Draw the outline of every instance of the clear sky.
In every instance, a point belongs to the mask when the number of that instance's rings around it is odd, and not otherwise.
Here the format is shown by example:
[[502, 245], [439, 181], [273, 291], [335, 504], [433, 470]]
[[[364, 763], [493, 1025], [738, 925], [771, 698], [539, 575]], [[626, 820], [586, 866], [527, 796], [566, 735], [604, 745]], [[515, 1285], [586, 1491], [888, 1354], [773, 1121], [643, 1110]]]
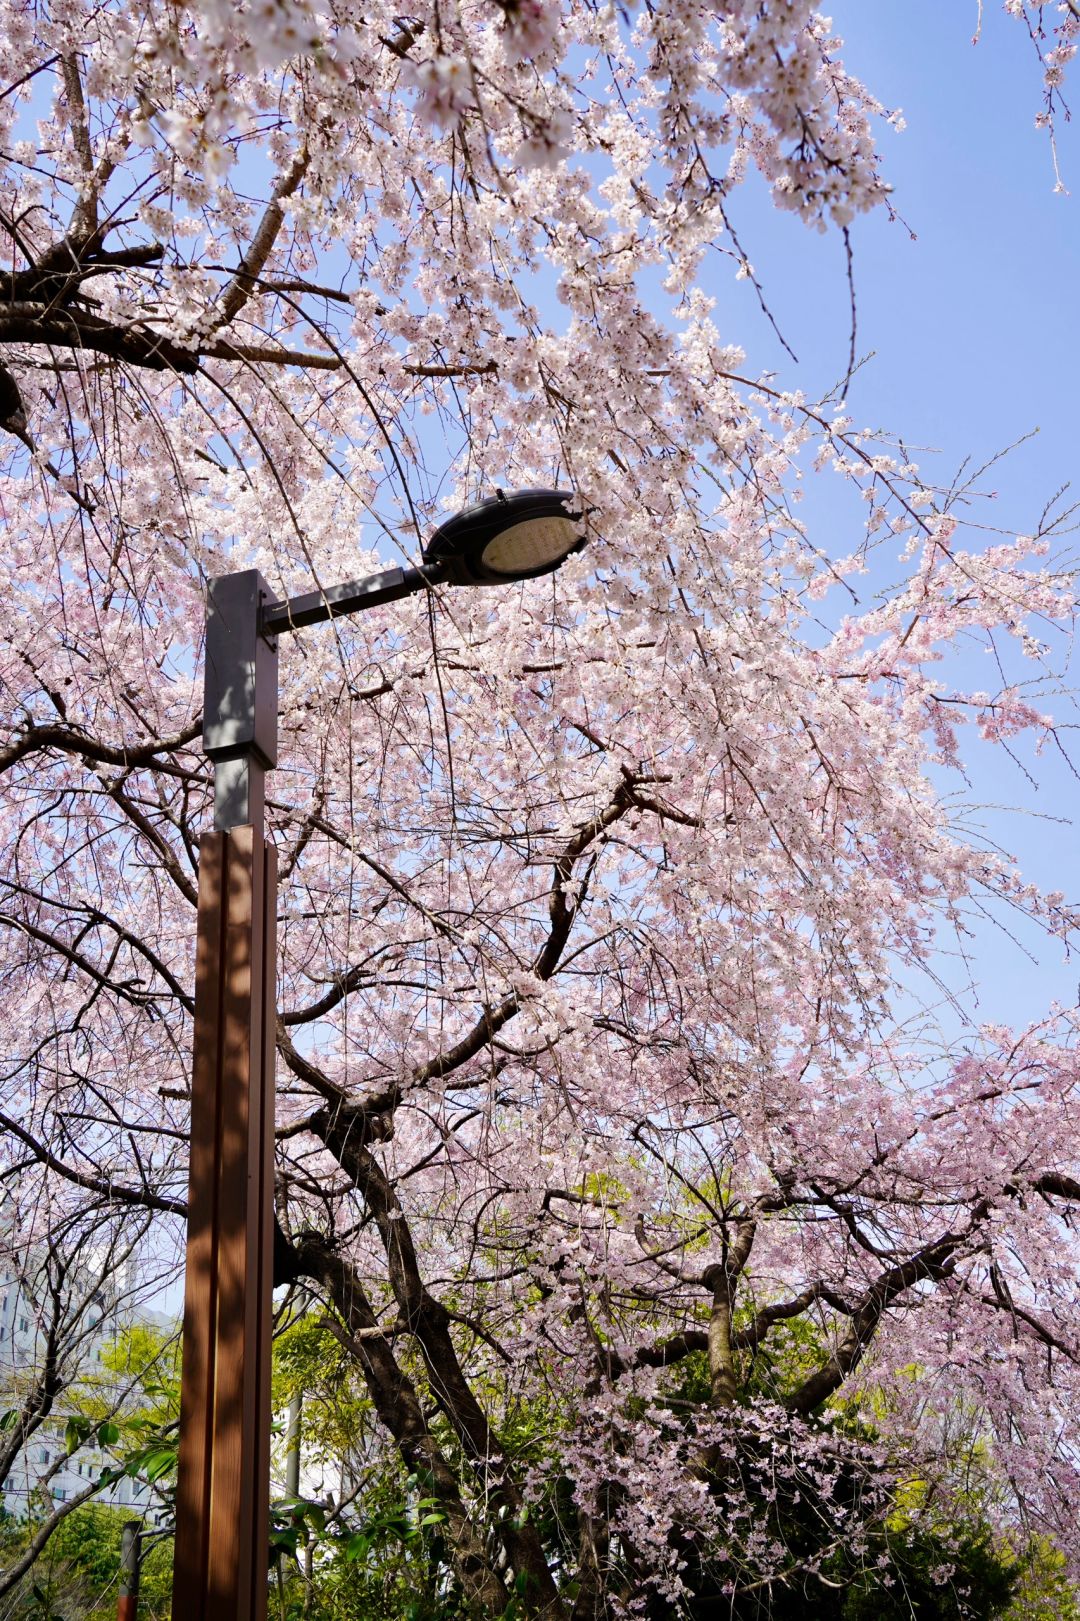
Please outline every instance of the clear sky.
[[[881, 147], [896, 206], [915, 236], [880, 210], [853, 227], [859, 355], [874, 354], [848, 393], [855, 422], [902, 431], [907, 445], [935, 448], [915, 457], [935, 482], [946, 481], [968, 455], [980, 463], [1035, 428], [1038, 434], [995, 467], [984, 484], [998, 494], [969, 515], [1010, 532], [1031, 533], [1047, 499], [1072, 478], [1080, 499], [1077, 394], [1080, 360], [1080, 123], [1059, 131], [1059, 166], [1072, 195], [1056, 195], [1048, 137], [1033, 125], [1043, 97], [1040, 66], [1022, 25], [1004, 14], [999, 0], [985, 0], [981, 42], [971, 44], [979, 14], [976, 0], [839, 0], [827, 10], [845, 41], [844, 63], [891, 108], [901, 107], [908, 124], [903, 133], [882, 132]], [[737, 195], [732, 216], [785, 337], [800, 360], [794, 366], [760, 315], [749, 283], [718, 274], [713, 290], [723, 335], [743, 344], [753, 373], [775, 367], [783, 384], [818, 396], [846, 371], [850, 315], [842, 242], [837, 235], [817, 236], [770, 206], [764, 187], [754, 183]], [[1038, 788], [997, 748], [975, 746], [969, 797], [981, 803], [1026, 806], [1026, 816], [987, 810], [982, 817], [992, 835], [1020, 858], [1030, 877], [1080, 901], [1080, 853], [1075, 816], [1080, 784], [1060, 758], [1019, 751]], [[1070, 1005], [1079, 999], [1080, 962], [1064, 962], [1061, 947], [1025, 930], [1022, 943], [1040, 959], [1033, 965], [1004, 936], [984, 927], [977, 948], [980, 1017], [1015, 1022], [1038, 1016], [1054, 997]], [[838, 503], [824, 478], [808, 496], [803, 517], [813, 517], [815, 540], [835, 556], [851, 552], [857, 540], [846, 504]], [[971, 650], [968, 683], [992, 691], [999, 682], [985, 654]], [[1055, 704], [1068, 723], [1078, 718], [1068, 703]], [[1066, 536], [1063, 549], [1079, 552], [1076, 536]], [[1080, 105], [1080, 61], [1072, 85]]]

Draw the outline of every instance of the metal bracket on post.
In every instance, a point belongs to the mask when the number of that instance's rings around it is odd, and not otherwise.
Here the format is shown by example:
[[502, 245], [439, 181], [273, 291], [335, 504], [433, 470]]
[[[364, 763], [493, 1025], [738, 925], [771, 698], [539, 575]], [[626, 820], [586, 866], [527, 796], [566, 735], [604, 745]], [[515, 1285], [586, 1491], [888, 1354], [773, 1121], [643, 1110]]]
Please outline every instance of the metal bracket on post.
[[246, 824], [262, 828], [265, 772], [277, 763], [277, 640], [263, 631], [263, 607], [273, 600], [262, 574], [253, 569], [215, 578], [209, 585], [206, 630], [203, 731], [204, 748], [215, 766], [215, 828], [220, 831]]

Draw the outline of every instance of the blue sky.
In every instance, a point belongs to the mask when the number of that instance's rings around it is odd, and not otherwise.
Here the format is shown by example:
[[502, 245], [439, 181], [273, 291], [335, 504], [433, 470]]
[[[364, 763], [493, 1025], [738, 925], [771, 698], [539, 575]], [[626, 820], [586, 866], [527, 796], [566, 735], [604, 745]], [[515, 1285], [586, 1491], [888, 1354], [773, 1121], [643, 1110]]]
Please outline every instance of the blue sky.
[[[985, 484], [997, 494], [971, 515], [1008, 531], [1031, 532], [1048, 497], [1080, 473], [1076, 404], [1080, 357], [1080, 124], [1059, 131], [1060, 171], [1072, 195], [1056, 195], [1048, 137], [1033, 125], [1042, 97], [1041, 69], [1022, 25], [1003, 14], [999, 0], [986, 0], [980, 43], [971, 44], [978, 17], [977, 0], [845, 0], [827, 8], [845, 42], [844, 61], [890, 108], [901, 107], [908, 124], [903, 134], [882, 131], [881, 147], [896, 206], [914, 235], [879, 210], [853, 227], [860, 355], [873, 354], [847, 395], [856, 422], [900, 431], [908, 445], [935, 449], [915, 456], [933, 479], [947, 481], [966, 456], [982, 462], [1035, 428], [1039, 433], [995, 467]], [[836, 235], [818, 236], [771, 207], [764, 186], [754, 183], [740, 193], [731, 212], [779, 323], [800, 362], [794, 366], [759, 313], [750, 284], [719, 275], [713, 288], [721, 330], [746, 348], [752, 372], [775, 368], [784, 384], [817, 396], [846, 371], [850, 316], [842, 243]], [[1080, 900], [1076, 814], [1080, 782], [1059, 758], [1018, 750], [1038, 787], [997, 748], [975, 746], [967, 798], [988, 806], [1022, 806], [1023, 814], [988, 808], [980, 814], [990, 834], [1017, 855], [1031, 878]], [[978, 1016], [1016, 1022], [1039, 1016], [1051, 1000], [1077, 1002], [1080, 962], [1063, 961], [1062, 947], [1025, 928], [1019, 935], [1033, 962], [1005, 937], [986, 927], [977, 942]], [[835, 556], [855, 549], [850, 509], [819, 479], [802, 515], [814, 518], [814, 539]], [[968, 683], [992, 690], [997, 682], [985, 654], [974, 649], [961, 660]], [[1051, 706], [1075, 722], [1071, 702]], [[959, 986], [965, 975], [946, 966], [946, 976]], [[1076, 537], [1065, 536], [1064, 550], [1076, 552]]]
[[[875, 349], [878, 357], [857, 381], [849, 397], [862, 414], [901, 426], [913, 439], [942, 448], [945, 463], [1001, 446], [1037, 425], [1040, 439], [1020, 455], [1002, 489], [1000, 523], [1030, 524], [1032, 499], [1049, 493], [1076, 458], [1073, 402], [1080, 338], [1075, 314], [1080, 266], [1080, 130], [1064, 129], [1059, 142], [1063, 175], [1076, 196], [1055, 196], [1048, 138], [1033, 126], [1041, 101], [1041, 75], [1024, 29], [988, 0], [980, 44], [970, 43], [978, 7], [964, 0], [846, 0], [830, 8], [837, 31], [845, 36], [844, 60], [889, 106], [902, 108], [908, 127], [899, 136], [884, 130], [881, 145], [896, 204], [916, 238], [879, 211], [856, 222], [854, 237], [860, 352]], [[741, 197], [734, 211], [811, 392], [844, 372], [849, 322], [842, 245], [834, 235], [819, 237], [770, 207], [760, 186]], [[741, 331], [753, 330], [754, 359], [790, 369], [790, 362], [756, 313], [746, 283], [737, 283], [728, 294]]]

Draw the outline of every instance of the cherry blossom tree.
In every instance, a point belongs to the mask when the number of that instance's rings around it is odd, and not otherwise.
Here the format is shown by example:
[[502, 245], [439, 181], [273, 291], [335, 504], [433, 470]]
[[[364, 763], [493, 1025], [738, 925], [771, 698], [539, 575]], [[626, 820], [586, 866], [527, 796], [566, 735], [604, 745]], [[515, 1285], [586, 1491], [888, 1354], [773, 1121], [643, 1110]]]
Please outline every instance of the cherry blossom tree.
[[[892, 116], [845, 68], [829, 24], [804, 0], [604, 7], [577, 0], [465, 0], [414, 7], [273, 1], [4, 3], [0, 467], [10, 605], [1, 630], [3, 1176], [32, 1228], [73, 1203], [154, 1218], [160, 1254], [183, 1234], [198, 842], [209, 816], [199, 673], [205, 579], [254, 565], [285, 595], [414, 554], [437, 517], [496, 486], [573, 486], [587, 511], [589, 546], [553, 578], [494, 593], [449, 590], [292, 638], [282, 657], [282, 754], [267, 812], [280, 857], [277, 1201], [283, 1277], [317, 1296], [369, 1393], [371, 1458], [394, 1459], [437, 1513], [447, 1574], [468, 1613], [589, 1621], [823, 1577], [838, 1548], [872, 1566], [898, 1489], [917, 1478], [938, 1504], [958, 1487], [952, 1436], [977, 1451], [996, 1523], [1070, 1545], [1080, 1494], [1074, 1221], [1080, 1202], [1075, 1011], [929, 1052], [897, 1010], [896, 986], [933, 967], [936, 941], [1006, 907], [1067, 940], [1078, 914], [966, 833], [940, 782], [971, 736], [1056, 740], [1059, 717], [1031, 703], [1015, 670], [1040, 669], [1046, 623], [1068, 629], [1075, 587], [1053, 558], [1060, 519], [988, 546], [897, 446], [860, 430], [837, 392], [819, 403], [759, 375], [713, 314], [718, 269], [754, 277], [732, 210], [748, 171], [811, 229], [847, 233], [860, 213], [892, 205], [877, 145]], [[1080, 32], [1080, 8], [1006, 4], [1040, 49], [1051, 125]], [[797, 495], [815, 472], [865, 500], [865, 521], [840, 548], [799, 521]], [[1000, 691], [970, 691], [942, 651], [977, 636], [1004, 648]], [[905, 559], [901, 583], [863, 605], [847, 587], [885, 544]], [[801, 1544], [776, 1505], [801, 1501], [817, 1532]]]

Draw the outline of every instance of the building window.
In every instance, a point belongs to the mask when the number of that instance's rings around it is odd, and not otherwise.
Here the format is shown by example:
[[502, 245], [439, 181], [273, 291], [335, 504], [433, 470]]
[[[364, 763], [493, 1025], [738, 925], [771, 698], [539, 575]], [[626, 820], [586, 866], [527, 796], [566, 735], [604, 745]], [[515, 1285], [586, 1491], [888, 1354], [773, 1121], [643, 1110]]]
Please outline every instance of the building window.
[[29, 1320], [24, 1316], [19, 1318], [19, 1328], [21, 1332], [25, 1333], [29, 1331]]
[[47, 1450], [43, 1448], [38, 1448], [37, 1460], [39, 1463], [46, 1464], [49, 1462], [49, 1454]]
[[66, 1500], [67, 1496], [66, 1488], [54, 1486], [52, 1489], [52, 1495], [55, 1500], [62, 1501]]

